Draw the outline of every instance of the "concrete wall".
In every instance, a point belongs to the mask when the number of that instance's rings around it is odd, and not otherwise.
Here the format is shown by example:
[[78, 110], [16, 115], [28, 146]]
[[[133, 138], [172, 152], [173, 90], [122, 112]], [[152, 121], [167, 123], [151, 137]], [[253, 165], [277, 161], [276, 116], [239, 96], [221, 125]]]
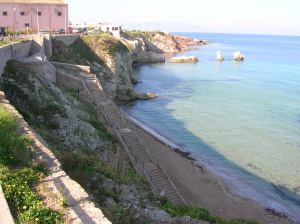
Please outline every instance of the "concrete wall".
[[89, 74], [89, 71], [90, 67], [86, 66], [75, 65], [62, 63], [53, 63], [53, 65], [57, 68], [56, 75], [56, 85], [60, 87], [73, 90], [78, 91], [79, 95], [79, 97], [84, 99], [89, 102], [93, 103], [93, 100], [86, 85], [85, 84], [84, 80], [85, 78], [94, 76], [93, 74]]
[[13, 219], [8, 205], [6, 200], [2, 189], [0, 184], [0, 209], [1, 213], [0, 218], [0, 223], [3, 224], [14, 224], [14, 220]]
[[32, 36], [31, 40], [24, 42], [15, 43], [8, 45], [7, 45], [0, 47], [0, 78], [2, 74], [3, 74], [6, 63], [9, 60], [14, 59], [18, 60], [23, 61], [23, 59], [31, 57], [32, 55], [36, 55], [39, 54], [42, 58], [46, 55], [49, 59], [52, 55], [52, 47], [51, 36], [49, 35], [39, 36], [41, 35], [34, 35], [36, 36]]
[[62, 35], [54, 36], [55, 39], [62, 42], [67, 46], [69, 46], [75, 42], [79, 37], [80, 39], [80, 35], [76, 34], [72, 35]]
[[24, 65], [31, 71], [37, 75], [45, 76], [47, 79], [54, 83], [56, 83], [56, 69], [50, 62], [46, 61], [42, 61], [38, 62], [25, 62]]
[[8, 45], [7, 45], [0, 47], [0, 78], [3, 73], [7, 61], [13, 59], [20, 59], [31, 56], [30, 55], [30, 52], [32, 41], [29, 41], [25, 42], [16, 43]]

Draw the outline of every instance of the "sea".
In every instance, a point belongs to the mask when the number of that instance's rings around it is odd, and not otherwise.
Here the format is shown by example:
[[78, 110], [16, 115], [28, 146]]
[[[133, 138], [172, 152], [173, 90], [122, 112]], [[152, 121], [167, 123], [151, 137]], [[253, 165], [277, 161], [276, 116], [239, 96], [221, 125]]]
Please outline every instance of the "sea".
[[[212, 41], [211, 44], [194, 48], [176, 56], [198, 56], [199, 62], [195, 64], [173, 64], [169, 63], [150, 65], [144, 65], [135, 69], [135, 74], [140, 83], [135, 86], [136, 91], [157, 93], [158, 97], [152, 100], [135, 102], [122, 106], [122, 110], [130, 116], [181, 147], [185, 151], [190, 152], [193, 157], [223, 179], [235, 194], [255, 200], [267, 208], [287, 215], [300, 224], [300, 37], [292, 36], [249, 35], [229, 34], [182, 33], [175, 34]], [[241, 51], [245, 58], [244, 62], [237, 62], [232, 60], [233, 51]], [[216, 53], [220, 49], [225, 59], [222, 63], [216, 60]]]

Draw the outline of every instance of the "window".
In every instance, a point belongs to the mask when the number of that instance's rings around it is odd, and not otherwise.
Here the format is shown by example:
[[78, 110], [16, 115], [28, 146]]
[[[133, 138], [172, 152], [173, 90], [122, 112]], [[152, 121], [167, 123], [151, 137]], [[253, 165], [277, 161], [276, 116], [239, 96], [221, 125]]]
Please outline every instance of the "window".
[[62, 16], [62, 12], [58, 12], [58, 16]]
[[42, 14], [42, 12], [38, 12], [38, 16], [41, 16]]
[[25, 16], [25, 12], [20, 12], [21, 17], [22, 16]]
[[3, 16], [7, 16], [8, 14], [5, 10], [3, 13]]

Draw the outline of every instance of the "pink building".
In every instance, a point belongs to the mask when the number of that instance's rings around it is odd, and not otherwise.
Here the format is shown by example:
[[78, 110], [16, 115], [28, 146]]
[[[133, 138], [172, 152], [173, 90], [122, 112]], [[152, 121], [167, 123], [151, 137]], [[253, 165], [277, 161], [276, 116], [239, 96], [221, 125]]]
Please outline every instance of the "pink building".
[[62, 0], [0, 0], [0, 27], [3, 27], [10, 31], [20, 32], [29, 30], [34, 32], [41, 31], [57, 31], [62, 29], [65, 30], [68, 26], [68, 5]]

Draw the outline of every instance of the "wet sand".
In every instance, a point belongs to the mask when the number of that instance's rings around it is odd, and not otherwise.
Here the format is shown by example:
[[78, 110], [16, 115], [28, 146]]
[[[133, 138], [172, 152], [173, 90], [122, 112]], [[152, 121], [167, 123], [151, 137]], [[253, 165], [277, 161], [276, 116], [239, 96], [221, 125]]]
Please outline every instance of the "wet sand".
[[197, 162], [191, 158], [189, 158], [187, 153], [174, 149], [176, 145], [162, 139], [152, 133], [134, 121], [130, 121], [134, 124], [136, 130], [146, 149], [150, 155], [162, 162], [167, 169], [169, 175], [184, 198], [188, 204], [197, 205], [208, 210], [213, 214], [225, 218], [241, 218], [253, 220], [266, 224], [277, 224], [294, 223], [285, 217], [280, 217], [280, 214], [273, 215], [255, 201], [243, 198], [232, 193], [229, 188], [221, 178], [215, 175]]

